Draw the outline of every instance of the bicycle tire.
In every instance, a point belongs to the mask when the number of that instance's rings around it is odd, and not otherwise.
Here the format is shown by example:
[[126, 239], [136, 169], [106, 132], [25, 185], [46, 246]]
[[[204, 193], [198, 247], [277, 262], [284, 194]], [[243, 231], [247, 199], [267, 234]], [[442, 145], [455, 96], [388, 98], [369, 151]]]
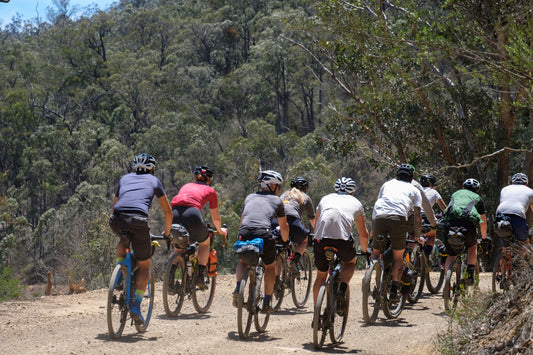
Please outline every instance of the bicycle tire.
[[[177, 253], [170, 256], [166, 265], [165, 270], [163, 286], [163, 303], [165, 312], [168, 317], [177, 318], [183, 305], [186, 293], [187, 283], [187, 272], [184, 259]], [[174, 304], [171, 303], [174, 299]]]
[[365, 274], [362, 283], [362, 301], [363, 319], [366, 324], [374, 324], [380, 309], [380, 295], [379, 295], [381, 283], [381, 266], [378, 261], [372, 262], [365, 272]]
[[[346, 300], [346, 307], [345, 312], [341, 315], [337, 314], [336, 304], [333, 306], [334, 310], [331, 317], [331, 325], [329, 333], [331, 341], [335, 344], [340, 342], [342, 340], [346, 327], [348, 318], [349, 310], [350, 291], [348, 287], [345, 294]], [[336, 320], [337, 316], [340, 318], [340, 322]], [[336, 324], [339, 325], [339, 322], [341, 327], [337, 327]], [[335, 296], [336, 294], [338, 290], [335, 290]], [[335, 301], [334, 297], [332, 301]]]
[[239, 295], [237, 305], [238, 310], [237, 315], [238, 331], [240, 339], [248, 339], [255, 311], [255, 306], [253, 301], [254, 287], [254, 282], [248, 277], [248, 273], [246, 273], [241, 281], [239, 291]]
[[112, 339], [116, 339], [121, 336], [125, 327], [129, 309], [128, 308], [128, 297], [126, 293], [127, 280], [129, 280], [129, 275], [126, 267], [122, 265], [116, 265], [111, 277], [108, 291], [107, 306], [107, 321], [109, 333]]
[[326, 336], [329, 330], [329, 309], [328, 305], [327, 296], [326, 284], [324, 284], [320, 287], [319, 291], [315, 307], [314, 306], [313, 325], [313, 344], [316, 350], [320, 350], [323, 346], [325, 341]]
[[[444, 282], [445, 275], [445, 271], [444, 266], [441, 259], [440, 252], [442, 249], [443, 244], [441, 240], [436, 239], [434, 244], [433, 249], [427, 262], [428, 267], [426, 271], [426, 284], [427, 288], [430, 293], [435, 294], [439, 292]], [[435, 279], [435, 274], [438, 276]]]
[[290, 283], [291, 294], [294, 304], [298, 309], [304, 307], [308, 300], [309, 296], [311, 292], [312, 280], [312, 262], [311, 257], [308, 251], [304, 250], [298, 262], [297, 266], [298, 270], [298, 275], [291, 274]]
[[204, 280], [204, 284], [208, 287], [203, 289], [196, 285], [196, 280], [200, 277], [202, 277], [199, 272], [198, 264], [193, 273], [192, 282], [192, 297], [193, 305], [195, 309], [198, 313], [206, 313], [209, 309], [212, 304], [214, 297], [216, 286], [217, 275], [211, 276], [206, 276]]
[[[254, 321], [255, 329], [260, 333], [265, 332], [269, 321], [270, 316], [270, 312], [263, 313], [260, 308], [262, 306], [263, 302], [264, 295], [263, 291], [264, 287], [264, 269], [261, 276], [256, 274], [256, 280], [254, 290]], [[256, 267], [262, 267], [261, 265]]]
[[381, 289], [382, 308], [385, 315], [388, 319], [394, 319], [398, 317], [401, 313], [405, 304], [406, 298], [400, 292], [399, 295], [400, 300], [396, 305], [389, 302], [388, 298], [392, 281], [392, 277], [391, 270], [385, 269], [383, 277], [383, 287]]
[[502, 291], [504, 292], [509, 290], [510, 283], [511, 277], [510, 279], [509, 258], [506, 253], [502, 253], [497, 256], [494, 263], [492, 275], [492, 289], [493, 293], [498, 293]]
[[[412, 304], [418, 302], [422, 295], [425, 283], [425, 268], [426, 264], [425, 257], [422, 250], [420, 246], [416, 246], [412, 251], [413, 260], [411, 264], [413, 273], [413, 277], [410, 289], [410, 291], [407, 295], [407, 301]], [[407, 247], [406, 252], [411, 248]]]
[[443, 297], [446, 311], [451, 311], [456, 308], [460, 291], [460, 283], [461, 277], [460, 264], [454, 259], [453, 263], [446, 272], [446, 273], [443, 291]]
[[275, 312], [279, 310], [283, 301], [285, 292], [286, 279], [288, 274], [288, 254], [285, 249], [278, 254], [275, 263], [281, 263], [281, 267], [280, 274], [276, 277], [276, 281], [274, 287], [272, 298], [272, 303], [273, 311]]
[[155, 274], [152, 262], [150, 258], [149, 274], [149, 278], [145, 292], [143, 297], [143, 301], [140, 308], [142, 316], [144, 320], [144, 324], [139, 324], [135, 323], [135, 325], [137, 332], [141, 333], [145, 332], [150, 322], [152, 313], [155, 293]]

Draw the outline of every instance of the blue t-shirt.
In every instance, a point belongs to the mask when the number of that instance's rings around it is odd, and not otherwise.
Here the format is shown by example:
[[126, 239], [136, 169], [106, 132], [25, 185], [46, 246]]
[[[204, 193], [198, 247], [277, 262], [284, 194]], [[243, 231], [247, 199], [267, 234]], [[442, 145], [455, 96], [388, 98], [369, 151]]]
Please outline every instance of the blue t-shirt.
[[147, 215], [151, 205], [154, 195], [159, 198], [166, 194], [162, 184], [158, 178], [148, 173], [144, 174], [130, 173], [125, 175], [121, 178], [115, 194], [118, 199], [113, 208], [117, 211], [138, 211]]

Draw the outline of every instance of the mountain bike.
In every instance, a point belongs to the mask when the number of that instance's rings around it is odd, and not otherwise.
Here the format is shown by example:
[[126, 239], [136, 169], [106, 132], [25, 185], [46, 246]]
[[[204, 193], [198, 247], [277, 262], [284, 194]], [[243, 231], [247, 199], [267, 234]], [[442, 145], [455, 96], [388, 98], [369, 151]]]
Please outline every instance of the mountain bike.
[[[446, 272], [446, 273], [443, 291], [443, 297], [446, 311], [450, 311], [455, 310], [460, 299], [462, 297], [468, 292], [469, 281], [467, 279], [467, 248], [463, 246], [463, 251], [453, 260]], [[474, 285], [477, 289], [479, 282], [479, 265], [476, 259], [474, 281]]]
[[[107, 321], [109, 333], [112, 339], [118, 339], [122, 334], [128, 319], [131, 319], [131, 324], [135, 324], [136, 331], [141, 333], [146, 331], [150, 321], [153, 307], [155, 286], [155, 274], [153, 268], [152, 261], [150, 261], [149, 276], [149, 280], [141, 307], [141, 311], [144, 322], [143, 324], [136, 324], [129, 314], [129, 311], [135, 299], [135, 286], [136, 274], [139, 269], [136, 260], [134, 252], [131, 248], [126, 248], [126, 256], [122, 264], [117, 264], [114, 269], [110, 281], [107, 300]], [[159, 246], [158, 240], [168, 239], [163, 236], [157, 236], [151, 235], [152, 249], [152, 256], [156, 246]], [[128, 237], [129, 233], [123, 233], [123, 236]]]
[[411, 272], [412, 277], [409, 292], [406, 296], [408, 303], [416, 303], [422, 295], [426, 276], [426, 267], [427, 263], [425, 255], [422, 249], [422, 246], [418, 240], [414, 240], [408, 239], [406, 249], [404, 255], [404, 262], [406, 266]]
[[[216, 287], [217, 272], [216, 271], [216, 250], [211, 249], [207, 265], [207, 275], [202, 275], [198, 266], [198, 254], [199, 246], [198, 242], [189, 243], [188, 237], [188, 233], [182, 225], [178, 224], [173, 224], [171, 229], [173, 237], [171, 244], [173, 250], [167, 262], [165, 269], [163, 287], [163, 305], [167, 316], [174, 318], [178, 317], [183, 305], [186, 296], [192, 300], [195, 310], [200, 313], [204, 313], [208, 311], [213, 301]], [[211, 247], [216, 232], [208, 225], [209, 238]], [[202, 279], [203, 277], [203, 282], [197, 282]]]
[[294, 269], [291, 270], [290, 266], [294, 255], [294, 245], [291, 243], [287, 244], [276, 241], [276, 248], [277, 255], [276, 262], [277, 267], [280, 268], [280, 273], [276, 278], [276, 282], [274, 286], [273, 299], [273, 308], [274, 312], [279, 310], [287, 290], [291, 293], [294, 304], [297, 308], [301, 308], [305, 306], [310, 294], [312, 282], [312, 262], [310, 253], [305, 249], [298, 261], [294, 265]]
[[[330, 246], [324, 247], [325, 252], [325, 256], [328, 262], [328, 275], [326, 281], [321, 285], [314, 310], [313, 321], [313, 342], [315, 349], [320, 350], [323, 346], [328, 332], [333, 345], [341, 341], [345, 331], [348, 317], [350, 293], [348, 288], [345, 294], [344, 309], [338, 309], [336, 300], [337, 294], [340, 284], [340, 273], [342, 266], [342, 262], [337, 254], [339, 250]], [[340, 318], [336, 323], [336, 317]], [[363, 254], [357, 253], [358, 257]]]
[[[398, 303], [390, 303], [389, 298], [390, 290], [392, 282], [393, 255], [390, 243], [390, 236], [386, 236], [384, 252], [380, 253], [379, 259], [368, 262], [362, 284], [362, 306], [364, 322], [367, 324], [374, 324], [381, 309], [388, 319], [393, 319], [398, 317], [401, 313], [405, 304], [406, 298], [402, 293], [398, 293], [400, 299]], [[404, 267], [406, 261], [404, 257]]]
[[262, 313], [261, 308], [264, 296], [263, 289], [263, 280], [265, 269], [260, 253], [248, 256], [247, 260], [241, 260], [248, 266], [248, 270], [244, 275], [240, 285], [237, 303], [237, 314], [238, 332], [241, 339], [248, 339], [251, 328], [252, 318], [257, 332], [261, 333], [265, 332], [270, 316], [270, 312]]

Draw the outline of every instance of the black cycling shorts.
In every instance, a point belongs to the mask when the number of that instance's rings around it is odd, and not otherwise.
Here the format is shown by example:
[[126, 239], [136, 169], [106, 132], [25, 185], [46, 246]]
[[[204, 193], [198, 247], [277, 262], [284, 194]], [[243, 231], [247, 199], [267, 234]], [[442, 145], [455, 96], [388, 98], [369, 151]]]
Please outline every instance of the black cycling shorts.
[[110, 218], [109, 223], [111, 228], [115, 234], [121, 238], [126, 234], [127, 234], [134, 250], [136, 259], [141, 261], [149, 259], [151, 256], [151, 250], [150, 229], [147, 216], [136, 212], [126, 212], [114, 211]]
[[262, 229], [246, 227], [239, 227], [239, 240], [245, 241], [250, 240], [257, 238], [262, 238], [264, 242], [263, 249], [262, 258], [264, 265], [270, 265], [275, 261], [276, 257], [276, 243], [274, 238], [270, 230], [266, 229]]
[[206, 223], [204, 221], [201, 214], [201, 211], [194, 207], [186, 206], [172, 206], [173, 219], [172, 223], [178, 223], [184, 226], [188, 231], [192, 242], [196, 241], [200, 243], [204, 241], [208, 238], [209, 234]]
[[287, 220], [289, 227], [289, 232], [290, 240], [294, 243], [300, 243], [304, 241], [308, 236], [309, 230], [305, 228], [300, 219], [291, 216], [287, 216]]
[[335, 247], [337, 250], [337, 254], [341, 261], [345, 263], [353, 260], [356, 256], [356, 251], [352, 237], [347, 241], [342, 239], [323, 238], [319, 240], [315, 240], [314, 245], [314, 254], [315, 264], [318, 270], [322, 272], [328, 271], [329, 265], [327, 260], [325, 254], [324, 248], [328, 246]]

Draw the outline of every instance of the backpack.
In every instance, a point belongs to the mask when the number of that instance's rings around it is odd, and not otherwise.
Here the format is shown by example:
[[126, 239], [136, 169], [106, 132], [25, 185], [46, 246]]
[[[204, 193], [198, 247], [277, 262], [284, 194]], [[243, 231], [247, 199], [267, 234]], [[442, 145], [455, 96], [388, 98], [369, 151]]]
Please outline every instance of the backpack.
[[482, 221], [481, 216], [475, 207], [476, 205], [481, 199], [479, 195], [469, 190], [464, 189], [456, 192], [452, 195], [450, 202], [444, 213], [443, 221], [458, 220], [466, 220], [471, 222], [475, 226], [479, 225]]
[[494, 220], [494, 231], [497, 236], [507, 245], [513, 242], [513, 230], [510, 217], [507, 216], [501, 213], [496, 213]]

